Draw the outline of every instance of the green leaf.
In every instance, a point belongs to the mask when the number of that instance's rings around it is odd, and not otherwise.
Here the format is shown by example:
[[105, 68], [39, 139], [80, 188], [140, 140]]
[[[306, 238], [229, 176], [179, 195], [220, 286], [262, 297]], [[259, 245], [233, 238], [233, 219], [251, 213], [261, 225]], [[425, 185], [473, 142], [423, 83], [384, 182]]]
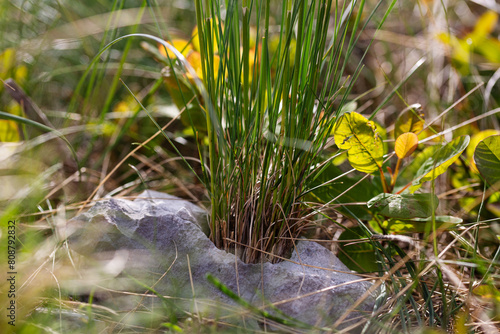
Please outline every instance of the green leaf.
[[162, 326], [168, 328], [173, 331], [176, 332], [181, 333], [183, 332], [182, 328], [175, 324], [169, 323], [163, 323]]
[[500, 135], [495, 135], [486, 138], [478, 144], [475, 151], [474, 156], [475, 163], [480, 173], [489, 185], [496, 188], [500, 188]]
[[[382, 191], [379, 187], [380, 183], [373, 184], [367, 179], [360, 181], [361, 177], [357, 176], [353, 177], [344, 176], [335, 180], [335, 181], [315, 189], [310, 193], [311, 199], [322, 203], [326, 203], [342, 194], [333, 204], [346, 203], [346, 207], [336, 207], [335, 210], [349, 217], [356, 218], [363, 220], [368, 220], [373, 216], [365, 204], [355, 205], [350, 204], [352, 203], [366, 202]], [[311, 188], [314, 188], [337, 177], [342, 174], [342, 171], [332, 163], [327, 166], [313, 183]]]
[[414, 110], [410, 109], [400, 115], [395, 123], [394, 138], [398, 138], [401, 134], [411, 132], [417, 134], [423, 130], [424, 120], [424, 115], [416, 113]]
[[500, 63], [500, 41], [496, 38], [488, 38], [484, 40], [479, 44], [480, 45], [475, 46], [475, 51], [485, 57], [487, 61], [494, 63]]
[[337, 146], [341, 149], [347, 149], [348, 159], [352, 167], [359, 171], [367, 173], [371, 173], [381, 168], [383, 161], [383, 156], [384, 152], [382, 140], [376, 131], [374, 123], [369, 121], [363, 116], [355, 112], [350, 112], [342, 115], [336, 124], [334, 134], [334, 139]]
[[[393, 218], [383, 222], [382, 226], [387, 233], [422, 233], [426, 232], [426, 228], [427, 224], [432, 222], [432, 217], [428, 217], [426, 218], [402, 219], [397, 219]], [[462, 223], [463, 220], [461, 218], [449, 216], [435, 216], [436, 228], [439, 230], [449, 230], [455, 228], [456, 225]]]
[[190, 105], [181, 115], [181, 121], [185, 127], [192, 127], [195, 129], [204, 133], [207, 131], [206, 113], [200, 105], [196, 104], [197, 105]]
[[457, 138], [447, 144], [444, 145], [422, 164], [416, 174], [416, 176], [412, 183], [410, 190], [412, 193], [419, 188], [423, 182], [434, 180], [438, 176], [442, 174], [458, 159], [461, 154], [468, 146], [470, 139], [468, 135]]
[[404, 195], [383, 193], [373, 198], [367, 202], [367, 206], [374, 211], [386, 217], [403, 219], [414, 218], [425, 218], [431, 216], [437, 207], [439, 203], [437, 196], [429, 193], [413, 194], [402, 194]]
[[[379, 269], [374, 248], [370, 242], [364, 242], [348, 243], [340, 242], [340, 250], [337, 257], [350, 269], [360, 272], [371, 272], [378, 271]], [[358, 226], [345, 231], [339, 236], [339, 241], [348, 240], [356, 240], [364, 238], [364, 232], [362, 228]]]

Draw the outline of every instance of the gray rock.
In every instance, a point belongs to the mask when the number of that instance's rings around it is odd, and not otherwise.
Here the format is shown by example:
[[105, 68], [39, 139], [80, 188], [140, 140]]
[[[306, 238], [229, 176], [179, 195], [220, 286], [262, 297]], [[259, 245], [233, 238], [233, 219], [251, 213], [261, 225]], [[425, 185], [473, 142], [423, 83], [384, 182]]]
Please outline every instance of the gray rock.
[[[85, 289], [85, 285], [92, 285], [94, 280], [105, 288], [122, 291], [146, 292], [144, 286], [138, 285], [137, 280], [165, 296], [175, 297], [175, 307], [205, 314], [223, 316], [235, 311], [236, 303], [207, 281], [206, 275], [210, 273], [242, 298], [256, 306], [273, 303], [286, 315], [311, 325], [326, 326], [333, 324], [372, 284], [365, 282], [348, 283], [359, 279], [328, 250], [317, 243], [304, 240], [298, 242], [290, 260], [274, 264], [245, 264], [231, 254], [217, 248], [207, 237], [208, 229], [206, 212], [193, 204], [176, 197], [153, 191], [145, 191], [136, 200], [111, 199], [99, 202], [87, 212], [71, 220], [68, 224], [73, 232], [68, 240], [71, 249], [83, 255], [80, 263], [83, 273], [88, 274], [77, 285]], [[354, 318], [371, 311], [376, 296], [370, 296], [347, 319]], [[135, 307], [134, 303], [138, 301], [116, 297], [111, 300], [120, 307]], [[92, 268], [97, 268], [92, 262], [100, 264], [101, 271], [98, 276]], [[107, 275], [109, 279], [103, 280], [102, 275]], [[215, 307], [214, 301], [218, 301], [219, 307]], [[266, 309], [274, 312], [272, 307]]]

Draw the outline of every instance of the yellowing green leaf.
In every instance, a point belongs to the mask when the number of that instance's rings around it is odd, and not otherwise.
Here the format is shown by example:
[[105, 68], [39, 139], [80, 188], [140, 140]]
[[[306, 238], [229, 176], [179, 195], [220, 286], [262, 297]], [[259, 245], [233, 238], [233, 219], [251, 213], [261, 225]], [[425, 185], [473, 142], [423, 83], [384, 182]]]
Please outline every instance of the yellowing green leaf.
[[469, 320], [469, 315], [470, 313], [463, 309], [460, 311], [455, 318], [454, 323], [454, 333], [457, 334], [465, 334], [469, 333], [469, 329], [467, 325]]
[[490, 301], [494, 301], [495, 302], [500, 303], [500, 291], [493, 286], [489, 285], [479, 285], [472, 290], [474, 294]]
[[444, 145], [423, 163], [417, 172], [414, 180], [410, 188], [410, 192], [413, 192], [419, 188], [423, 182], [430, 181], [442, 174], [458, 159], [461, 154], [468, 146], [470, 139], [468, 135], [462, 136], [455, 139], [449, 143]]
[[[17, 142], [21, 140], [21, 134], [20, 127], [16, 121], [7, 119], [5, 120], [0, 120], [0, 142]], [[5, 112], [14, 115], [18, 116], [22, 116], [23, 112], [21, 106], [15, 102], [13, 100], [6, 108]]]
[[348, 159], [352, 167], [359, 171], [367, 173], [371, 173], [381, 168], [383, 161], [383, 156], [384, 152], [382, 140], [376, 131], [373, 123], [368, 121], [365, 117], [355, 112], [350, 112], [342, 115], [336, 124], [334, 132], [334, 139], [337, 146], [341, 149], [347, 149]]
[[333, 158], [332, 162], [335, 166], [339, 166], [344, 163], [347, 159], [347, 154], [341, 154]]
[[483, 55], [488, 61], [496, 63], [500, 60], [500, 56], [498, 52], [500, 49], [500, 44], [496, 38], [488, 37], [493, 31], [498, 21], [498, 14], [492, 11], [488, 11], [480, 17], [477, 21], [473, 31], [462, 38], [457, 38], [456, 36], [445, 33], [438, 34], [437, 37], [441, 42], [449, 46], [450, 48], [451, 57], [456, 68], [464, 75], [469, 74], [469, 66], [471, 59], [471, 54], [474, 53]]
[[412, 110], [408, 110], [400, 115], [397, 120], [395, 124], [394, 137], [397, 138], [404, 133], [410, 132], [414, 133], [418, 133], [422, 131], [424, 123], [424, 114], [418, 114]]
[[474, 51], [481, 55], [485, 57], [487, 61], [494, 63], [500, 63], [500, 41], [495, 38], [490, 37], [483, 40], [475, 46]]
[[373, 121], [373, 123], [375, 126], [375, 131], [382, 141], [383, 145], [383, 152], [387, 152], [388, 150], [387, 139], [388, 139], [387, 135], [387, 131], [386, 127], [375, 121]]
[[397, 138], [395, 145], [395, 151], [397, 156], [401, 159], [408, 157], [417, 148], [418, 142], [418, 138], [416, 134], [411, 132], [406, 132], [408, 133], [404, 133]]
[[171, 323], [164, 323], [161, 325], [172, 330], [175, 332], [182, 333], [184, 332], [182, 328], [175, 324]]
[[441, 42], [450, 47], [451, 56], [454, 61], [460, 63], [457, 65], [466, 65], [470, 63], [470, 45], [464, 40], [459, 39], [455, 36], [445, 33], [441, 33], [436, 36]]
[[15, 62], [15, 57], [16, 53], [14, 49], [10, 48], [9, 48], [0, 54], [0, 78], [5, 79], [9, 76], [9, 72], [14, 68]]
[[488, 11], [479, 18], [473, 31], [464, 37], [464, 40], [468, 42], [471, 45], [474, 52], [483, 55], [488, 61], [496, 63], [500, 61], [500, 43], [497, 38], [488, 37], [493, 31], [498, 21], [498, 14], [492, 11]]
[[472, 136], [470, 142], [470, 143], [466, 150], [466, 154], [471, 167], [471, 170], [476, 173], [480, 173], [479, 172], [476, 167], [474, 160], [474, 153], [477, 146], [482, 140], [490, 136], [500, 134], [500, 130], [488, 129], [490, 130], [485, 130], [477, 133]]
[[175, 105], [181, 110], [186, 109], [181, 115], [181, 121], [185, 126], [194, 128], [195, 130], [203, 132], [203, 133], [207, 131], [206, 115], [205, 111], [198, 101], [202, 98], [195, 95], [193, 88], [189, 86], [189, 84], [185, 78], [173, 71], [170, 67], [166, 67], [162, 71], [163, 80], [166, 88], [170, 95]]
[[[25, 82], [28, 74], [28, 69], [25, 65], [17, 66], [16, 61], [16, 50], [12, 48], [6, 48], [0, 55], [0, 79], [14, 78], [17, 83], [21, 85]], [[4, 87], [3, 83], [0, 83], [0, 92], [2, 92]]]
[[410, 163], [402, 168], [396, 181], [396, 185], [393, 192], [396, 192], [414, 180], [420, 167], [424, 164], [424, 162], [433, 156], [440, 147], [436, 145], [431, 146], [427, 146], [420, 152], [413, 157], [412, 158]]
[[[100, 124], [101, 126], [101, 130], [103, 135], [107, 137], [111, 137], [115, 132], [117, 129], [117, 123], [114, 123], [110, 121], [105, 121]], [[91, 124], [93, 125], [92, 122]]]
[[[203, 77], [202, 65], [202, 61], [201, 56], [199, 52], [194, 51], [189, 54], [186, 59], [191, 66], [192, 66], [196, 73], [198, 77], [202, 79]], [[213, 58], [213, 62], [212, 62], [210, 67], [214, 77], [216, 79], [218, 78], [220, 65], [220, 57], [216, 55]], [[188, 72], [187, 75], [188, 78], [191, 79], [194, 77]]]
[[477, 39], [486, 38], [494, 29], [498, 21], [498, 14], [490, 10], [484, 14], [477, 20], [476, 24], [472, 33], [466, 36], [470, 38]]
[[474, 156], [474, 160], [476, 164], [477, 168], [486, 181], [490, 186], [495, 186], [496, 188], [500, 188], [500, 135], [495, 135], [486, 138], [478, 144], [475, 150]]

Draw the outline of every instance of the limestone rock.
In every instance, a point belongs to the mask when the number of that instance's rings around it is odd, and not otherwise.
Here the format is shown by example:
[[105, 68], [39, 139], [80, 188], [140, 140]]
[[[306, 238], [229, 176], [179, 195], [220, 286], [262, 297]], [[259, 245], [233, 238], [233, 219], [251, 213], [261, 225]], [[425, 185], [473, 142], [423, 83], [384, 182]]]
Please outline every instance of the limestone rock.
[[[285, 261], [275, 264], [245, 264], [233, 255], [217, 248], [207, 237], [208, 229], [206, 212], [193, 204], [176, 197], [153, 191], [145, 191], [136, 200], [112, 199], [99, 202], [87, 212], [71, 220], [68, 224], [74, 232], [69, 239], [70, 248], [83, 255], [81, 263], [89, 277], [83, 279], [80, 285], [93, 284], [91, 262], [98, 263], [109, 279], [102, 281], [103, 272], [99, 278], [99, 285], [115, 290], [145, 292], [144, 286], [138, 285], [137, 280], [165, 296], [179, 297], [174, 306], [194, 312], [223, 315], [224, 306], [231, 308], [237, 304], [207, 281], [206, 275], [210, 273], [242, 298], [256, 306], [273, 303], [288, 316], [312, 325], [325, 326], [333, 324], [371, 285], [367, 282], [351, 282], [360, 280], [328, 250], [319, 244], [305, 240], [298, 241], [290, 261]], [[360, 316], [361, 312], [369, 314], [374, 304], [375, 296], [370, 296], [349, 318]], [[121, 307], [134, 307], [133, 302], [119, 298], [114, 301]], [[219, 301], [219, 308], [214, 307], [214, 300]]]

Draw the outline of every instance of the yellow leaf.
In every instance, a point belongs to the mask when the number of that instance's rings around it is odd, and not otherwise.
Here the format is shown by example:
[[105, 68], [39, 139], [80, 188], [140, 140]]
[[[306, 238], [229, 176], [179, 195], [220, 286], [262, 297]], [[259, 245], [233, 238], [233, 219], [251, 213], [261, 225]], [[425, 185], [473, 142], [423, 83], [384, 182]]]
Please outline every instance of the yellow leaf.
[[28, 76], [28, 69], [26, 66], [22, 65], [23, 66], [18, 66], [15, 70], [14, 76], [15, 80], [19, 85], [23, 85], [25, 82]]
[[383, 161], [384, 148], [382, 140], [376, 131], [375, 125], [363, 116], [355, 112], [350, 112], [342, 115], [336, 124], [334, 132], [334, 140], [338, 148], [347, 150], [348, 159], [352, 167], [359, 171], [367, 173], [371, 173], [381, 168]]
[[499, 57], [497, 52], [500, 48], [498, 44], [498, 39], [488, 37], [493, 32], [498, 21], [498, 14], [492, 11], [488, 11], [480, 17], [477, 21], [473, 31], [462, 38], [457, 38], [456, 36], [445, 33], [438, 34], [437, 37], [440, 41], [450, 47], [451, 56], [455, 67], [464, 75], [469, 73], [468, 65], [470, 64], [472, 53], [481, 54], [490, 62], [498, 62]]
[[[0, 79], [7, 79], [7, 78], [12, 76], [12, 72], [15, 67], [15, 58], [16, 54], [15, 49], [11, 48], [7, 48], [6, 50], [1, 53], [0, 54]], [[0, 82], [0, 92], [2, 92], [4, 87], [3, 83]]]
[[[219, 25], [219, 20], [217, 19], [216, 18], [215, 25], [213, 24], [212, 19], [210, 19], [208, 24], [210, 25], [210, 28], [212, 32], [211, 40], [213, 48], [213, 52], [216, 53], [218, 52], [218, 45], [216, 39], [216, 31], [215, 27], [221, 27], [222, 31], [224, 29], [223, 25]], [[200, 52], [200, 44], [198, 30], [198, 26], [195, 26], [195, 27], [192, 32], [192, 42], [193, 46], [196, 51]], [[207, 38], [207, 36], [204, 37]]]
[[[202, 64], [201, 56], [199, 52], [193, 51], [186, 59], [196, 72], [196, 73], [200, 79], [203, 79]], [[213, 69], [213, 74], [215, 79], [217, 79], [219, 74], [220, 58], [219, 56], [215, 55], [213, 57], [213, 62], [212, 66], [209, 67]], [[194, 78], [191, 75], [188, 71], [187, 76], [190, 79]]]
[[473, 39], [473, 40], [486, 38], [494, 29], [498, 21], [498, 14], [490, 10], [481, 16], [477, 21], [473, 31], [468, 37]]
[[418, 138], [416, 134], [412, 132], [408, 132], [400, 135], [397, 139], [395, 145], [395, 152], [399, 159], [402, 159], [408, 157], [417, 148], [418, 142]]
[[198, 33], [198, 26], [195, 26], [192, 32], [192, 43], [196, 51], [200, 51], [200, 45]]
[[127, 112], [131, 110], [131, 109], [127, 103], [123, 101], [119, 101], [115, 106], [114, 105], [113, 112]]
[[9, 48], [0, 54], [0, 78], [5, 79], [9, 76], [10, 71], [14, 68], [15, 64], [15, 50], [11, 48]]
[[[176, 49], [185, 57], [189, 56], [188, 55], [193, 49], [192, 45], [187, 41], [183, 39], [172, 39], [174, 40], [168, 42]], [[168, 56], [172, 60], [177, 58], [173, 52], [168, 49], [166, 49], [163, 45], [159, 45], [158, 48], [161, 54], [166, 57]]]
[[442, 43], [448, 46], [450, 51], [450, 55], [453, 61], [454, 66], [464, 75], [468, 74], [469, 69], [468, 66], [470, 62], [471, 58], [471, 51], [470, 38], [466, 39], [459, 39], [455, 36], [444, 33], [440, 33], [436, 36]]
[[18, 127], [17, 123], [11, 120], [0, 120], [0, 142], [16, 142], [20, 141], [20, 139]]

